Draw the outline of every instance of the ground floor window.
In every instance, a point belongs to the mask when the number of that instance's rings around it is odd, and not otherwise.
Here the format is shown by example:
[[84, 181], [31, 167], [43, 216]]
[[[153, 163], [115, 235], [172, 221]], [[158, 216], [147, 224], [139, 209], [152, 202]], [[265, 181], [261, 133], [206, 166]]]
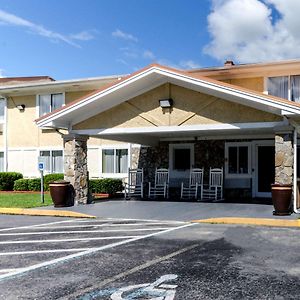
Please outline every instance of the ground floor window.
[[242, 143], [227, 143], [225, 148], [226, 164], [226, 173], [229, 175], [246, 175], [250, 174], [250, 145], [246, 143], [240, 142]]
[[194, 161], [194, 145], [192, 144], [170, 144], [169, 155], [170, 161], [170, 166], [172, 170], [179, 171], [184, 171], [188, 170], [193, 167]]
[[128, 149], [103, 149], [102, 152], [102, 173], [127, 173], [128, 169]]
[[0, 152], [0, 172], [4, 172], [5, 171], [4, 168], [5, 170], [4, 165], [4, 152]]
[[45, 157], [45, 172], [48, 173], [63, 173], [63, 151], [61, 150], [41, 150], [40, 152], [40, 156]]

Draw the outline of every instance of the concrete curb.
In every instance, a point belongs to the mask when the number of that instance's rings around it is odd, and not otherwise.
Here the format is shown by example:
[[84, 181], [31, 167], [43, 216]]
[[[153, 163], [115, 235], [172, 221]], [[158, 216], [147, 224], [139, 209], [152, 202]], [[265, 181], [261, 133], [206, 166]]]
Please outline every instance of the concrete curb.
[[243, 218], [229, 217], [226, 217], [222, 218], [214, 218], [206, 219], [194, 220], [190, 222], [199, 223], [221, 224], [227, 224], [246, 225], [260, 226], [279, 227], [300, 227], [300, 220], [292, 220], [274, 219], [252, 218]]
[[13, 208], [0, 208], [0, 214], [20, 215], [41, 216], [65, 217], [80, 218], [97, 218], [94, 216], [80, 213], [71, 211], [61, 210], [53, 210], [33, 209]]

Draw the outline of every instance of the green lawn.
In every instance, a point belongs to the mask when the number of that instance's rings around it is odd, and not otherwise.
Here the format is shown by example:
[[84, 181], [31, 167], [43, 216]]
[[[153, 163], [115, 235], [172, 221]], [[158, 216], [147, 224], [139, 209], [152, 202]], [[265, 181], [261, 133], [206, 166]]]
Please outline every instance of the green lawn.
[[28, 208], [46, 206], [52, 205], [53, 203], [49, 194], [45, 194], [45, 204], [41, 203], [41, 198], [40, 194], [18, 193], [0, 193], [0, 207], [4, 207], [11, 208], [9, 207], [24, 208]]

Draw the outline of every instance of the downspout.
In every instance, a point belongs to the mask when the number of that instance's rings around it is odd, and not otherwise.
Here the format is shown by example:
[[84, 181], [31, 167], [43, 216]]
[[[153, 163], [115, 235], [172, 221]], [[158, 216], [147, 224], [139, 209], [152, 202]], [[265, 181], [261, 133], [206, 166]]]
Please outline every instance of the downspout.
[[4, 116], [3, 133], [4, 151], [4, 171], [7, 172], [8, 170], [8, 147], [7, 130], [7, 122], [8, 104], [8, 100], [5, 96], [4, 98], [3, 98], [5, 102], [4, 112]]
[[299, 127], [295, 127], [293, 134], [293, 147], [294, 151], [293, 166], [293, 209], [295, 213], [300, 213], [300, 211], [297, 207], [297, 199], [298, 195], [297, 190], [298, 192], [297, 181], [297, 134], [297, 130], [299, 130]]

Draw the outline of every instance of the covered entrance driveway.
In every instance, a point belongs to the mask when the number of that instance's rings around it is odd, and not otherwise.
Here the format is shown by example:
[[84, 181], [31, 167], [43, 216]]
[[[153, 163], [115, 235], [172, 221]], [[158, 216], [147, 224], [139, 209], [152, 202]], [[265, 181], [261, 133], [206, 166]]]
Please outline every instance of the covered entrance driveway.
[[[296, 119], [300, 119], [300, 107], [292, 102], [247, 90], [228, 84], [157, 65], [152, 65], [108, 87], [102, 89], [87, 97], [74, 102], [37, 120], [37, 125], [58, 128], [67, 128], [70, 134], [64, 137], [66, 178], [72, 182], [79, 202], [86, 202], [87, 184], [86, 141], [91, 136], [114, 141], [130, 143], [129, 167], [143, 167], [146, 173], [145, 181], [152, 180], [155, 169], [160, 167], [169, 168], [174, 186], [188, 176], [188, 168], [204, 168], [207, 172], [210, 167], [224, 168], [224, 185], [228, 193], [227, 197], [264, 197], [270, 195], [269, 184], [273, 181], [283, 184], [294, 184], [294, 191], [297, 180], [296, 169], [296, 156], [298, 124]], [[176, 168], [178, 160], [189, 160], [184, 169]], [[275, 161], [275, 168], [271, 160]]]

